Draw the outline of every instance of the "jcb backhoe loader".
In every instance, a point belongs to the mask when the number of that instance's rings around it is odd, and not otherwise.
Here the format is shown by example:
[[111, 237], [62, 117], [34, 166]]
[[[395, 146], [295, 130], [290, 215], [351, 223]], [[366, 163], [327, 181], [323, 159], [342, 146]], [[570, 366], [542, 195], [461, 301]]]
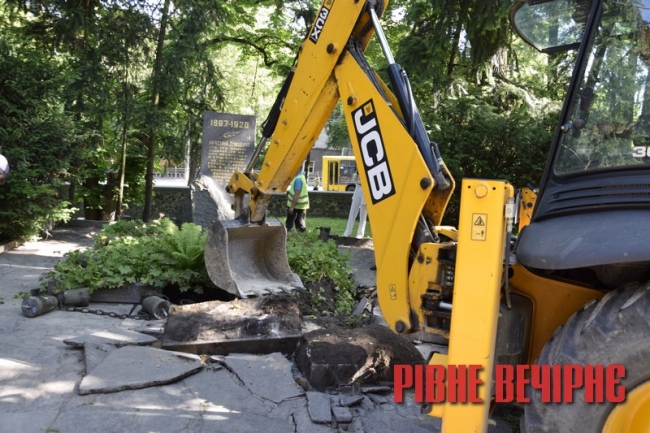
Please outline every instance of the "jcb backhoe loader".
[[[285, 227], [265, 219], [270, 196], [283, 193], [309, 152], [338, 100], [342, 102], [372, 227], [376, 261], [378, 299], [384, 317], [393, 331], [427, 341], [448, 343], [448, 354], [432, 356], [430, 365], [481, 366], [481, 404], [434, 404], [425, 408], [426, 413], [442, 417], [444, 432], [486, 431], [496, 365], [533, 364], [571, 366], [623, 365], [625, 372], [619, 383], [626, 388], [626, 403], [586, 403], [585, 392], [593, 394], [606, 378], [586, 378], [581, 389], [572, 390], [573, 403], [544, 402], [564, 388], [557, 384], [543, 392], [530, 384], [524, 397], [529, 398], [522, 424], [525, 432], [633, 432], [650, 430], [650, 151], [650, 33], [648, 29], [650, 0], [624, 2], [611, 0], [527, 0], [512, 8], [512, 24], [525, 40], [541, 51], [576, 50], [576, 64], [539, 191], [523, 189], [519, 195], [507, 181], [475, 179], [462, 180], [459, 229], [440, 225], [455, 184], [435, 144], [428, 138], [403, 69], [395, 62], [378, 21], [387, 3], [367, 0], [324, 0], [265, 126], [258, 152], [268, 143], [268, 151], [259, 173], [252, 170], [258, 151], [244, 171], [234, 173], [226, 189], [234, 195], [236, 220], [215, 222], [206, 246], [206, 265], [216, 285], [241, 297], [296, 288], [301, 283], [290, 271], [284, 252]], [[362, 55], [374, 33], [387, 59], [390, 85], [384, 84]], [[520, 208], [518, 235], [511, 233]]]

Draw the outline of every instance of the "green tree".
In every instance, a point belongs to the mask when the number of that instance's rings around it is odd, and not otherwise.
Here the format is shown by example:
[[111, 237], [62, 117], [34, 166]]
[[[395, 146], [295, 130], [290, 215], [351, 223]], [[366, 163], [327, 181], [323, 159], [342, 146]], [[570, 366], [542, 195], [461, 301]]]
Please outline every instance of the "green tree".
[[69, 179], [71, 162], [78, 156], [78, 145], [79, 136], [73, 119], [61, 109], [63, 102], [60, 96], [63, 90], [76, 80], [75, 74], [65, 63], [56, 58], [34, 49], [29, 40], [20, 29], [3, 26], [5, 31], [0, 31], [0, 114], [0, 152], [9, 160], [11, 169], [6, 183], [0, 189], [0, 239], [20, 239], [38, 235], [49, 228], [52, 222], [68, 218], [70, 211], [60, 195], [60, 187]]

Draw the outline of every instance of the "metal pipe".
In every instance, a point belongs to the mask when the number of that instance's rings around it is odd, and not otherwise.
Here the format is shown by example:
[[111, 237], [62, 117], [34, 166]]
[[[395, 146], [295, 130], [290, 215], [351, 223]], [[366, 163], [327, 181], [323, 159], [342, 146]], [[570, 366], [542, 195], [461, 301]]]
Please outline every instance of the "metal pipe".
[[438, 306], [441, 310], [445, 310], [450, 311], [452, 310], [452, 304], [447, 302], [440, 302]]
[[244, 173], [248, 174], [249, 173], [251, 172], [254, 166], [256, 161], [264, 147], [265, 144], [268, 139], [267, 137], [263, 137], [258, 144], [245, 169]]
[[371, 18], [372, 24], [383, 52], [387, 60], [389, 65], [395, 63], [394, 58], [390, 50], [390, 48], [385, 35], [379, 21], [376, 11], [371, 7], [369, 7], [369, 14]]

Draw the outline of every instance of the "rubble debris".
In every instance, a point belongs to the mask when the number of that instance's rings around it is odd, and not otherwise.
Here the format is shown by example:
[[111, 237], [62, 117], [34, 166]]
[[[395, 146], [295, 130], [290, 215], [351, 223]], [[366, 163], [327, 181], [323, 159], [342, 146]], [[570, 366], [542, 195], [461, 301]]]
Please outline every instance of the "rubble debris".
[[347, 423], [351, 422], [353, 418], [352, 413], [348, 407], [332, 407], [332, 412], [335, 419], [338, 423]]
[[342, 396], [341, 396], [339, 401], [339, 405], [343, 407], [350, 407], [356, 405], [361, 402], [364, 398], [364, 396], [362, 395], [344, 395]]

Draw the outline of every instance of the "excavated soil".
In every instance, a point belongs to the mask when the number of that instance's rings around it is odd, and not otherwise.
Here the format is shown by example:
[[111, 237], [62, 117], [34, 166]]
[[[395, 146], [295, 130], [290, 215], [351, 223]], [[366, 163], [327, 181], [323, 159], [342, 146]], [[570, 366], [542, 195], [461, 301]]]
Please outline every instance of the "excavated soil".
[[[349, 329], [368, 324], [368, 319], [362, 316], [358, 317], [354, 317], [350, 315], [341, 315], [336, 312], [336, 300], [337, 292], [335, 288], [335, 284], [330, 280], [326, 278], [316, 282], [306, 282], [304, 291], [296, 292], [296, 296], [299, 307], [304, 319], [314, 323], [326, 329]], [[357, 298], [363, 293], [359, 292]]]
[[223, 341], [281, 335], [296, 335], [301, 333], [302, 323], [297, 301], [292, 297], [279, 295], [273, 297], [238, 299], [229, 302], [211, 301], [172, 307], [165, 330], [165, 342], [190, 342], [199, 343], [207, 341]]
[[334, 332], [323, 329], [304, 334], [295, 353], [295, 360], [300, 370], [312, 387], [318, 390], [323, 390], [351, 385], [354, 381], [365, 385], [392, 381], [394, 364], [420, 364], [424, 362], [422, 355], [410, 342], [383, 326], [377, 325], [371, 325], [362, 327]]

